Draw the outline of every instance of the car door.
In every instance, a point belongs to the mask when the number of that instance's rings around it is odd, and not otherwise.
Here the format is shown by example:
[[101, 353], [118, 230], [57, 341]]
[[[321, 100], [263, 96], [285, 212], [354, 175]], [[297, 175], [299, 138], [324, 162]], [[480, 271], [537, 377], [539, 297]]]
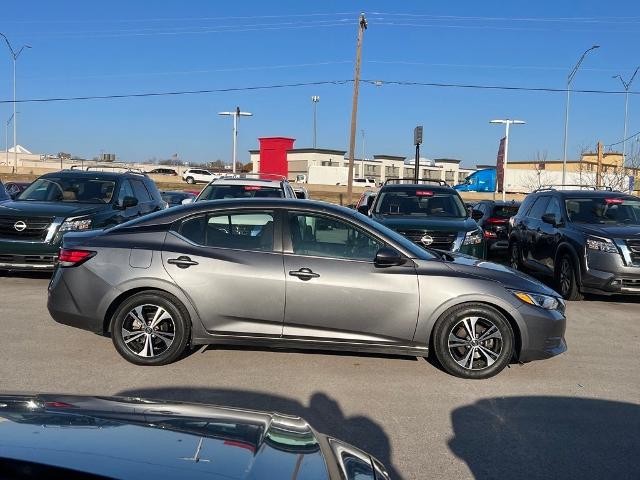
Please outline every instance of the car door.
[[162, 254], [162, 261], [167, 272], [188, 297], [197, 311], [207, 331], [216, 334], [262, 335], [281, 336], [284, 313], [285, 289], [283, 262], [279, 229], [279, 221], [273, 210], [233, 210], [229, 211], [213, 211], [188, 217], [175, 225], [167, 235]]
[[[557, 227], [553, 225], [540, 221], [540, 229], [538, 233], [534, 250], [535, 260], [540, 266], [549, 271], [546, 273], [552, 273], [554, 269], [555, 253], [560, 235]], [[560, 202], [556, 196], [551, 196], [544, 213], [554, 215], [557, 223], [561, 222], [563, 218], [561, 211]]]
[[548, 195], [544, 195], [537, 198], [529, 211], [527, 215], [527, 219], [525, 241], [526, 250], [525, 251], [525, 261], [529, 267], [540, 270], [542, 268], [538, 260], [538, 255], [537, 251], [538, 243], [542, 230], [542, 222], [541, 218], [546, 210], [550, 197]]
[[283, 333], [285, 337], [292, 337], [380, 344], [405, 344], [414, 338], [419, 305], [417, 274], [411, 260], [402, 265], [386, 268], [377, 268], [373, 262], [376, 253], [385, 243], [380, 239], [365, 232], [347, 220], [321, 214], [301, 211], [290, 211], [283, 217], [285, 250], [284, 257], [284, 266], [286, 277], [286, 307]]

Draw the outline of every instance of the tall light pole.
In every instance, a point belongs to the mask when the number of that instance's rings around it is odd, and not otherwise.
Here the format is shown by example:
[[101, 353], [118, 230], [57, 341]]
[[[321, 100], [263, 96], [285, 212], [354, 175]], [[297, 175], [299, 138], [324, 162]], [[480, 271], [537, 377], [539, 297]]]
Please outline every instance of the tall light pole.
[[625, 90], [625, 104], [624, 119], [624, 123], [623, 142], [622, 140], [623, 148], [623, 167], [625, 166], [626, 160], [626, 143], [627, 137], [628, 115], [628, 104], [629, 90], [640, 67], [639, 65], [636, 69], [628, 82], [625, 81], [620, 74], [616, 75], [611, 78], [619, 78]]
[[17, 162], [17, 127], [16, 104], [16, 66], [17, 60], [20, 55], [25, 48], [31, 48], [31, 46], [26, 44], [22, 45], [17, 52], [13, 48], [8, 39], [4, 34], [0, 32], [0, 34], [4, 39], [10, 51], [13, 61], [13, 134], [14, 156], [14, 161], [16, 172], [18, 167]]
[[509, 128], [511, 124], [517, 125], [521, 125], [527, 123], [521, 120], [503, 119], [490, 120], [491, 124], [505, 124], [505, 142], [504, 149], [503, 172], [502, 201], [506, 201], [506, 172], [508, 161], [509, 132]]
[[9, 126], [14, 117], [13, 113], [6, 122], [5, 131], [5, 144], [6, 162], [7, 168], [9, 165], [9, 155], [8, 148], [9, 150], [8, 141], [8, 132]]
[[600, 48], [599, 45], [594, 45], [583, 53], [579, 60], [573, 69], [568, 75], [567, 80], [565, 115], [564, 135], [563, 152], [562, 185], [566, 184], [566, 171], [567, 153], [568, 135], [569, 113], [570, 99], [571, 85], [574, 78], [586, 56], [591, 51]]
[[313, 148], [315, 149], [317, 146], [317, 105], [320, 100], [320, 97], [315, 95], [311, 97], [311, 100], [313, 104]]
[[235, 174], [236, 172], [237, 142], [238, 122], [239, 116], [252, 116], [253, 114], [249, 112], [241, 112], [240, 107], [236, 107], [236, 110], [231, 112], [219, 112], [218, 114], [222, 116], [233, 116], [233, 137], [232, 166], [232, 173]]

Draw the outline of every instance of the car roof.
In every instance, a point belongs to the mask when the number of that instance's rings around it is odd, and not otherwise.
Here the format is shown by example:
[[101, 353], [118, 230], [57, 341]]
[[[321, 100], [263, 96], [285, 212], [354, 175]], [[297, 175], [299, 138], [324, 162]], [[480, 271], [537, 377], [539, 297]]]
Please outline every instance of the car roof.
[[62, 171], [48, 173], [41, 176], [40, 178], [57, 177], [86, 177], [98, 179], [113, 180], [125, 177], [142, 179], [147, 178], [146, 175], [132, 172], [107, 172], [95, 171], [73, 170], [60, 170]]
[[478, 203], [489, 203], [493, 205], [494, 206], [518, 206], [523, 202], [512, 200], [513, 201], [492, 200], [482, 200]]
[[536, 195], [542, 195], [551, 193], [555, 193], [567, 198], [583, 198], [587, 197], [592, 198], [606, 198], [622, 196], [629, 196], [629, 194], [624, 192], [607, 190], [593, 190], [577, 189], [575, 190], [547, 190], [536, 192], [535, 191]]
[[209, 183], [219, 185], [237, 185], [260, 186], [276, 186], [279, 188], [284, 179], [273, 179], [257, 178], [235, 177], [222, 177], [213, 180]]
[[436, 184], [418, 184], [413, 183], [409, 184], [388, 184], [384, 185], [380, 188], [380, 192], [390, 190], [397, 190], [402, 191], [422, 189], [427, 190], [433, 191], [450, 192], [456, 192], [456, 190], [449, 186], [440, 185]]

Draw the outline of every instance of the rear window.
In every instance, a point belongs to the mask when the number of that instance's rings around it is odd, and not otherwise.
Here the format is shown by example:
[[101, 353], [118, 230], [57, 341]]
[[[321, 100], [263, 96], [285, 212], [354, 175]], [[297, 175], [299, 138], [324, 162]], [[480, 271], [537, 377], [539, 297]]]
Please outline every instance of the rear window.
[[442, 190], [432, 190], [426, 187], [407, 189], [396, 189], [379, 192], [378, 197], [379, 197], [375, 207], [375, 213], [382, 215], [402, 215], [464, 218], [468, 215], [462, 201], [457, 194]]
[[268, 186], [254, 185], [213, 185], [206, 186], [198, 199], [199, 201], [208, 200], [242, 198], [284, 198], [284, 193], [282, 189]]
[[517, 214], [519, 207], [518, 205], [510, 205], [506, 206], [497, 206], [493, 208], [492, 216], [496, 218], [503, 218], [507, 219]]

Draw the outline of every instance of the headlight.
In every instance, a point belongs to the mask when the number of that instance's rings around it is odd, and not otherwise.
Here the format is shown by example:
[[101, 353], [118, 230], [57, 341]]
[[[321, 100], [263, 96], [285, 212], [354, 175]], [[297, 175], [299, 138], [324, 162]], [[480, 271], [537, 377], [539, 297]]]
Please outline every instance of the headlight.
[[463, 245], [474, 245], [482, 243], [483, 238], [483, 234], [481, 230], [479, 229], [477, 230], [471, 231], [466, 233], [463, 243]]
[[564, 301], [559, 298], [542, 294], [525, 292], [513, 290], [510, 290], [515, 296], [525, 303], [537, 306], [547, 310], [564, 309]]
[[605, 252], [608, 253], [619, 253], [613, 241], [609, 239], [600, 237], [591, 236], [587, 238], [586, 243], [587, 249]]
[[60, 232], [71, 231], [77, 231], [90, 230], [92, 222], [90, 219], [84, 219], [82, 220], [67, 220], [61, 225], [59, 230]]

